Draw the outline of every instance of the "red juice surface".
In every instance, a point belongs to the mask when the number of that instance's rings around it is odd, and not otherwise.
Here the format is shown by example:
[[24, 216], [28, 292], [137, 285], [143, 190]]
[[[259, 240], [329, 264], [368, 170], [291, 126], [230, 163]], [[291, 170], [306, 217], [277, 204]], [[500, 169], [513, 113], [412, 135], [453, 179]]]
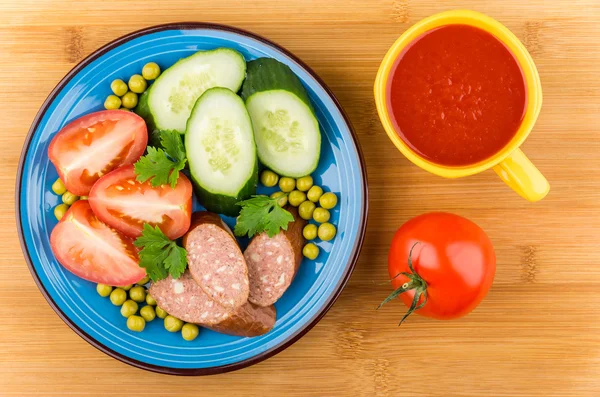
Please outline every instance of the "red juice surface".
[[502, 42], [486, 31], [467, 25], [447, 25], [425, 33], [409, 45], [400, 55], [393, 68], [388, 85], [388, 103], [392, 120], [401, 139], [418, 154], [434, 163], [450, 166], [461, 166], [473, 164], [486, 159], [498, 152], [513, 138], [520, 126], [525, 112], [527, 100], [525, 81], [522, 71], [514, 56]]

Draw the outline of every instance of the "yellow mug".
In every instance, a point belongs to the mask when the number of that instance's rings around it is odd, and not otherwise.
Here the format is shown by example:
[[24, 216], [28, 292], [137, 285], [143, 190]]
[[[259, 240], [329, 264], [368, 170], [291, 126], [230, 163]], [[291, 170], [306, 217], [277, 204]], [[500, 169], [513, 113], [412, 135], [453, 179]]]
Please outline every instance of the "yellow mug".
[[[542, 91], [539, 76], [532, 58], [518, 38], [506, 27], [494, 19], [483, 14], [467, 10], [454, 10], [436, 14], [418, 22], [401, 35], [387, 52], [378, 71], [374, 87], [375, 100], [379, 116], [387, 134], [396, 147], [412, 162], [428, 172], [447, 178], [457, 178], [472, 175], [493, 168], [503, 181], [524, 198], [533, 202], [540, 200], [546, 196], [550, 188], [549, 183], [519, 148], [531, 131], [538, 117], [542, 104]], [[499, 151], [491, 157], [472, 165], [451, 167], [433, 163], [418, 155], [399, 137], [392, 123], [387, 104], [387, 86], [394, 63], [405, 47], [427, 31], [450, 24], [470, 25], [487, 31], [503, 42], [508, 47], [519, 63], [525, 76], [527, 91], [527, 106], [521, 126], [511, 141]]]

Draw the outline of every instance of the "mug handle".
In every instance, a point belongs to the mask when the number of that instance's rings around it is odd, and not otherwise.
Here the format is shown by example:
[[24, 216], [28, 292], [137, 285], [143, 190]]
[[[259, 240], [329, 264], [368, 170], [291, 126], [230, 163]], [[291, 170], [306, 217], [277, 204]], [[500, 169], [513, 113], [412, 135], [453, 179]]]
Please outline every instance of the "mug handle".
[[550, 190], [550, 185], [546, 179], [520, 149], [517, 149], [495, 167], [494, 170], [505, 183], [521, 196], [531, 202], [535, 202], [544, 198]]

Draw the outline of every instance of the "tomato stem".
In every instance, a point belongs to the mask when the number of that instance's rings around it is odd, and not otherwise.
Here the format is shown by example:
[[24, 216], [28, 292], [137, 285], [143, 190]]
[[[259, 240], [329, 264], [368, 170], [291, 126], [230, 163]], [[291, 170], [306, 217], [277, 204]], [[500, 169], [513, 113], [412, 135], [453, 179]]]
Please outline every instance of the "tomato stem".
[[[412, 258], [412, 253], [415, 246], [420, 242], [416, 242], [410, 249], [408, 259], [408, 266], [411, 272], [402, 272], [396, 275], [392, 280], [401, 275], [407, 276], [409, 280], [403, 284], [389, 295], [385, 299], [377, 308], [378, 309], [385, 304], [396, 298], [403, 293], [407, 291], [414, 290], [414, 298], [408, 310], [399, 323], [399, 326], [407, 319], [409, 315], [423, 307], [427, 301], [427, 282], [417, 274], [413, 267]], [[423, 301], [419, 304], [421, 297], [423, 297]]]

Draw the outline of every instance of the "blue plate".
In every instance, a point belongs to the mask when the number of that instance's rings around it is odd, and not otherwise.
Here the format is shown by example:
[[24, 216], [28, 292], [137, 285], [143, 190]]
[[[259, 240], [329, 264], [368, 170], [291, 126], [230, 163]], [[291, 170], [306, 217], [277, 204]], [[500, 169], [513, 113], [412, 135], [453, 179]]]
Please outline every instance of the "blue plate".
[[[225, 372], [245, 367], [270, 357], [291, 345], [315, 325], [334, 303], [353, 271], [364, 237], [367, 213], [367, 186], [364, 166], [357, 140], [348, 120], [336, 99], [319, 78], [297, 58], [282, 48], [262, 38], [230, 27], [206, 24], [186, 23], [157, 26], [127, 35], [97, 50], [73, 69], [50, 94], [37, 115], [27, 137], [21, 157], [17, 179], [16, 200], [19, 233], [24, 254], [36, 283], [57, 314], [79, 335], [98, 349], [122, 361], [141, 368], [163, 373], [185, 375], [201, 375]], [[332, 221], [338, 228], [337, 236], [331, 242], [317, 242], [322, 252], [314, 262], [305, 259], [291, 287], [277, 303], [277, 321], [273, 330], [265, 335], [253, 338], [233, 337], [203, 329], [196, 340], [187, 343], [179, 333], [167, 333], [159, 319], [147, 324], [143, 333], [130, 332], [116, 307], [96, 293], [94, 284], [76, 277], [61, 266], [53, 256], [49, 242], [50, 232], [57, 222], [52, 211], [61, 199], [51, 191], [51, 186], [58, 176], [47, 155], [49, 143], [58, 130], [74, 119], [103, 108], [103, 101], [110, 92], [110, 82], [117, 78], [124, 79], [141, 71], [143, 65], [150, 61], [157, 62], [163, 70], [182, 58], [200, 51], [218, 47], [230, 47], [239, 51], [249, 60], [259, 57], [271, 57], [288, 64], [304, 84], [314, 105], [323, 136], [319, 167], [314, 174], [315, 183], [338, 194], [339, 204], [332, 214]]]

